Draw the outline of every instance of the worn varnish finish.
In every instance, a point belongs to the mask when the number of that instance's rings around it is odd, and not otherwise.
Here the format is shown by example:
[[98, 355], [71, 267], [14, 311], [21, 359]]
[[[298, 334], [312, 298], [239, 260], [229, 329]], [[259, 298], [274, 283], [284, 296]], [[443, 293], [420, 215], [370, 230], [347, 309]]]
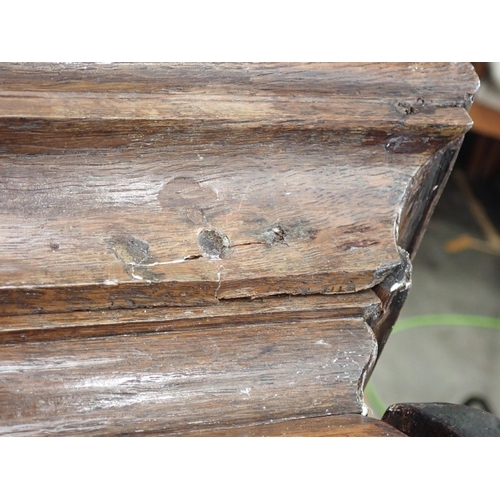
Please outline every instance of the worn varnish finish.
[[[259, 425], [271, 433], [282, 433], [272, 422], [363, 412], [362, 389], [376, 359], [377, 345], [381, 349], [406, 297], [411, 281], [411, 260], [446, 181], [465, 132], [471, 125], [467, 112], [478, 84], [470, 64], [68, 64], [0, 64], [0, 325], [0, 432], [4, 434], [43, 435], [188, 434]], [[299, 433], [320, 432], [305, 424]]]

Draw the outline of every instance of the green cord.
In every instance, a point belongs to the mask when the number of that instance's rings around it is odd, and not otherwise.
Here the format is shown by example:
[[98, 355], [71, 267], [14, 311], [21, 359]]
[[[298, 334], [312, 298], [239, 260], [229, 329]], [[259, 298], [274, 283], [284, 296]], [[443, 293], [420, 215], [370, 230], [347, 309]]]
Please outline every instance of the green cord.
[[[442, 314], [440, 315], [428, 315], [411, 317], [398, 320], [392, 332], [394, 333], [415, 328], [443, 326], [473, 327], [500, 330], [500, 318], [471, 315]], [[387, 407], [380, 398], [371, 381], [369, 381], [365, 389], [365, 397], [370, 407], [381, 416], [384, 414]]]
[[399, 320], [394, 327], [393, 332], [394, 333], [414, 328], [442, 326], [458, 326], [463, 327], [467, 326], [500, 330], [500, 318], [470, 315], [444, 314], [442, 315], [429, 315], [406, 318]]

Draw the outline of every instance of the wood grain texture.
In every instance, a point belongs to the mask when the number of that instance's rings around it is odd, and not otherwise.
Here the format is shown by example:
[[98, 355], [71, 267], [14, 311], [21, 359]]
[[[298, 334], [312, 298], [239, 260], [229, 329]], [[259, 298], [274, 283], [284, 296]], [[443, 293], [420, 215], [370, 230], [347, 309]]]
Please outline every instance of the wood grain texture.
[[[298, 295], [353, 292], [376, 286], [399, 265], [399, 257], [394, 238], [399, 214], [408, 184], [427, 158], [451, 140], [460, 137], [471, 124], [465, 109], [476, 84], [466, 66], [357, 65], [156, 65], [140, 67], [125, 65], [96, 66], [5, 65], [0, 89], [0, 167], [2, 171], [0, 244], [5, 251], [1, 262], [0, 315], [132, 307], [211, 304], [223, 299], [291, 294]], [[405, 76], [413, 98], [376, 91], [377, 86], [389, 85], [394, 75]], [[436, 95], [431, 100], [421, 87], [423, 74], [432, 68]], [[463, 76], [452, 84], [437, 83], [443, 69]], [[214, 239], [225, 244], [214, 252]]]
[[360, 318], [370, 318], [378, 313], [380, 306], [380, 300], [373, 291], [367, 290], [359, 293], [336, 295], [315, 295], [307, 297], [296, 297], [290, 296], [260, 299], [249, 301], [223, 301], [207, 307], [186, 307], [134, 309], [121, 309], [98, 311], [87, 311], [58, 314], [19, 315], [2, 318], [2, 327], [0, 333], [0, 344], [64, 340], [119, 335], [137, 335], [147, 333], [182, 331], [192, 329], [267, 323], [282, 323], [286, 329], [288, 324], [303, 320], [355, 317]]
[[470, 64], [357, 64], [0, 64], [0, 404], [0, 434], [7, 435], [319, 435], [391, 433], [382, 425], [363, 419], [363, 389], [411, 286], [411, 261], [471, 121], [467, 112], [479, 83]]
[[406, 435], [394, 427], [382, 421], [360, 415], [352, 414], [348, 415], [340, 415], [289, 420], [261, 425], [237, 426], [221, 429], [212, 429], [208, 432], [204, 431], [194, 431], [182, 434], [186, 436], [201, 437], [207, 436], [220, 437], [406, 437]]
[[209, 93], [215, 89], [222, 89], [230, 95], [236, 88], [252, 95], [261, 92], [289, 95], [299, 93], [352, 97], [364, 96], [379, 99], [420, 95], [432, 102], [447, 106], [462, 106], [469, 104], [478, 86], [478, 79], [472, 66], [467, 63], [333, 63], [162, 63], [152, 64], [122, 63], [114, 64], [78, 63], [61, 64], [45, 63], [3, 63], [0, 67], [0, 88], [6, 91], [35, 91], [40, 90], [132, 92], [183, 93], [195, 91]]
[[373, 335], [362, 319], [340, 319], [281, 325], [249, 325], [155, 335], [125, 336], [57, 342], [20, 344], [0, 347], [0, 435], [108, 435], [150, 432], [180, 432], [194, 428], [245, 424], [291, 418], [362, 412], [361, 382], [375, 359], [377, 346]]
[[[421, 155], [406, 172], [387, 166], [386, 153], [376, 156], [369, 151], [353, 151], [354, 156], [338, 154], [332, 159], [315, 156], [283, 155], [219, 157], [208, 166], [182, 165], [183, 157], [176, 157], [177, 166], [172, 170], [165, 165], [166, 156], [155, 164], [136, 162], [127, 164], [91, 166], [68, 164], [58, 165], [57, 160], [23, 159], [21, 164], [3, 163], [3, 195], [0, 199], [0, 243], [4, 251], [0, 268], [3, 283], [0, 292], [0, 315], [114, 308], [177, 305], [203, 305], [238, 297], [258, 297], [281, 294], [348, 293], [370, 288], [385, 278], [399, 262], [394, 236], [399, 200], [403, 197], [412, 172], [424, 161]], [[213, 241], [226, 237], [228, 242], [215, 252], [200, 239], [207, 233]], [[360, 161], [358, 168], [349, 168], [349, 162]]]

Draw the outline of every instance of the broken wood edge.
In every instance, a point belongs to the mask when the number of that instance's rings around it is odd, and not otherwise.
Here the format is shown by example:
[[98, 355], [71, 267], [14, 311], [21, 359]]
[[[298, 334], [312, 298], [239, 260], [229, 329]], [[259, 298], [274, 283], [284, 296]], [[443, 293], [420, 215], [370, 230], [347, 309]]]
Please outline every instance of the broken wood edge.
[[395, 227], [395, 239], [401, 261], [385, 279], [372, 288], [381, 301], [381, 308], [367, 321], [373, 329], [378, 342], [380, 355], [397, 320], [410, 290], [412, 281], [412, 261], [417, 251], [429, 221], [450, 176], [464, 138], [463, 135], [456, 138], [440, 149], [427, 160], [411, 179], [405, 194]]
[[403, 248], [397, 247], [401, 256], [401, 261], [392, 274], [387, 277], [383, 282], [373, 288], [374, 291], [381, 301], [381, 308], [368, 320], [368, 324], [372, 327], [379, 347], [379, 357], [398, 317], [410, 290], [412, 281], [412, 265], [409, 254]]
[[[395, 261], [381, 264], [374, 272], [352, 272], [352, 274], [343, 274], [328, 272], [279, 277], [275, 276], [245, 280], [224, 281], [219, 271], [217, 281], [144, 281], [140, 282], [124, 281], [110, 285], [102, 283], [66, 285], [40, 285], [6, 286], [0, 287], [0, 317], [32, 314], [65, 313], [77, 311], [100, 311], [118, 309], [138, 309], [150, 307], [203, 306], [210, 306], [226, 300], [239, 299], [255, 300], [268, 297], [291, 296], [332, 295], [346, 294], [372, 289], [374, 285], [382, 281], [399, 264]], [[257, 285], [261, 288], [269, 287], [263, 294], [256, 291]], [[65, 307], [55, 307], [50, 304], [55, 301]]]
[[465, 135], [461, 135], [442, 147], [426, 161], [413, 177], [407, 189], [400, 214], [396, 237], [398, 245], [408, 251], [412, 259], [417, 251], [426, 228], [451, 174]]

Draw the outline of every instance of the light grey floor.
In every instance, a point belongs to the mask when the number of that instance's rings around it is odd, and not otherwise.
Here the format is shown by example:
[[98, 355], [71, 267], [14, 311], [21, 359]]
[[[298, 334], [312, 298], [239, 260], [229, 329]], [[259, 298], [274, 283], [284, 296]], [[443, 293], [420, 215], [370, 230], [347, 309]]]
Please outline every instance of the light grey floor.
[[[500, 331], [470, 327], [441, 327], [420, 328], [397, 332], [391, 335], [372, 376], [370, 383], [385, 407], [398, 402], [441, 402], [462, 403], [471, 396], [480, 396], [487, 400], [493, 412], [500, 417]], [[500, 257], [468, 249], [458, 253], [446, 253], [445, 243], [464, 233], [483, 238], [481, 230], [469, 211], [452, 177], [448, 184], [432, 218], [414, 262], [413, 285], [400, 318], [434, 314], [482, 315], [500, 318]], [[368, 399], [369, 408], [376, 408]], [[374, 411], [375, 417], [381, 417], [378, 412]]]

